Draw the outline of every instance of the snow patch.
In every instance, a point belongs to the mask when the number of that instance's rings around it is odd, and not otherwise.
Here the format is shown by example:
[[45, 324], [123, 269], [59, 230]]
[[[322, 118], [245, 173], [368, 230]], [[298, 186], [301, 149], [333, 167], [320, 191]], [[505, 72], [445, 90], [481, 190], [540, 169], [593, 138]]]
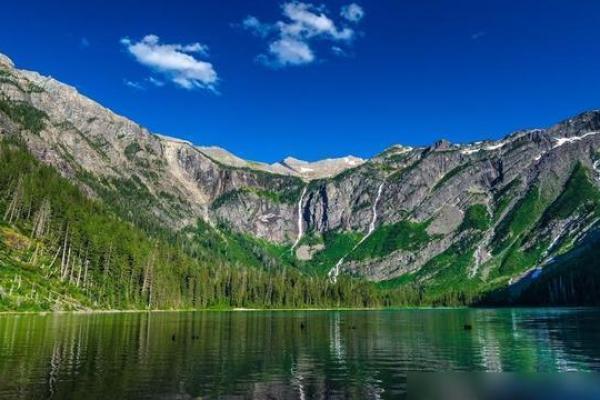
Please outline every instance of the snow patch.
[[176, 143], [187, 144], [187, 145], [194, 146], [190, 141], [185, 140], [172, 137], [160, 134], [153, 134], [163, 140], [164, 140]]
[[556, 137], [552, 139], [556, 142], [552, 149], [557, 148], [565, 144], [572, 143], [582, 140], [587, 137], [595, 135], [599, 133], [598, 131], [592, 131], [584, 134], [580, 136], [564, 137], [560, 138]]
[[461, 150], [461, 153], [467, 155], [469, 155], [480, 151], [482, 149], [480, 148], [468, 148], [470, 149], [465, 149]]

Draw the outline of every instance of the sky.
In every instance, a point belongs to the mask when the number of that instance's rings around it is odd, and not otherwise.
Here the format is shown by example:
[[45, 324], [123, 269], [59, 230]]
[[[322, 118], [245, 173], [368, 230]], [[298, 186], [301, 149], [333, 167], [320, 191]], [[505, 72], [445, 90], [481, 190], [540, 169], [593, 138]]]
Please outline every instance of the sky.
[[444, 1], [355, 0], [302, 2], [286, 1], [128, 1], [112, 2], [88, 0], [84, 1], [5, 1], [1, 9], [0, 51], [10, 57], [19, 68], [34, 70], [69, 84], [96, 101], [156, 132], [192, 141], [199, 145], [219, 145], [246, 159], [274, 162], [288, 156], [311, 160], [348, 155], [371, 157], [392, 144], [427, 145], [442, 137], [456, 143], [499, 138], [517, 129], [544, 127], [585, 110], [600, 108], [600, 0]]

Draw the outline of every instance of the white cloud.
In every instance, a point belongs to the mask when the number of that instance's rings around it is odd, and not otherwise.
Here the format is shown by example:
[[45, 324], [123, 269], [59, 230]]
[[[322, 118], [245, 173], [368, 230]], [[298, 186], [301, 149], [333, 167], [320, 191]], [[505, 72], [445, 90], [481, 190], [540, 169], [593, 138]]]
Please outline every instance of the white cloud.
[[145, 36], [139, 43], [124, 37], [121, 42], [140, 64], [145, 65], [179, 86], [186, 89], [203, 88], [214, 90], [218, 80], [218, 76], [212, 64], [197, 58], [193, 55], [208, 56], [208, 47], [197, 42], [185, 45], [179, 44], [161, 44], [158, 36], [152, 34]]
[[340, 15], [347, 20], [353, 22], [359, 22], [363, 18], [365, 14], [363, 8], [359, 5], [355, 3], [350, 4], [342, 7]]
[[123, 83], [127, 86], [137, 90], [144, 90], [145, 88], [142, 84], [138, 82], [125, 79], [124, 78]]
[[354, 31], [349, 28], [338, 29], [333, 21], [323, 13], [319, 11], [320, 9], [310, 4], [293, 2], [291, 3], [286, 3], [282, 6], [283, 14], [291, 20], [291, 22], [278, 22], [277, 24], [282, 34], [297, 37], [310, 38], [318, 36], [329, 36], [335, 40], [347, 40], [352, 38]]
[[[268, 53], [259, 55], [258, 59], [265, 64], [274, 67], [308, 64], [316, 60], [315, 53], [310, 43], [317, 40], [325, 40], [338, 43], [335, 48], [340, 50], [335, 53], [343, 53], [342, 45], [347, 45], [355, 37], [355, 30], [343, 24], [337, 24], [327, 14], [325, 6], [316, 6], [312, 4], [293, 1], [285, 3], [281, 6], [284, 19], [271, 24], [262, 22], [254, 16], [247, 16], [242, 23], [242, 27], [263, 38], [269, 38]], [[358, 22], [364, 13], [358, 5], [353, 3], [342, 8], [342, 15], [346, 14], [346, 9], [352, 9], [353, 22]], [[354, 7], [358, 7], [358, 12]]]
[[274, 55], [276, 55], [281, 65], [297, 65], [309, 63], [314, 61], [314, 55], [310, 47], [305, 42], [293, 39], [294, 38], [282, 38], [271, 43], [268, 50]]

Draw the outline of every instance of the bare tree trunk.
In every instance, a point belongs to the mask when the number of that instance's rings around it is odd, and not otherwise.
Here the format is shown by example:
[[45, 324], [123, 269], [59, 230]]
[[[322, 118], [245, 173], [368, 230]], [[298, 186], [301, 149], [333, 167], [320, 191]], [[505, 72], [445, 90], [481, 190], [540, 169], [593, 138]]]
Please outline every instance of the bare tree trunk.
[[63, 251], [61, 260], [60, 279], [62, 280], [64, 275], [65, 267], [67, 260], [67, 252], [71, 249], [67, 249], [68, 245], [68, 241], [69, 225], [67, 224], [65, 232], [65, 235], [63, 244], [62, 249]]

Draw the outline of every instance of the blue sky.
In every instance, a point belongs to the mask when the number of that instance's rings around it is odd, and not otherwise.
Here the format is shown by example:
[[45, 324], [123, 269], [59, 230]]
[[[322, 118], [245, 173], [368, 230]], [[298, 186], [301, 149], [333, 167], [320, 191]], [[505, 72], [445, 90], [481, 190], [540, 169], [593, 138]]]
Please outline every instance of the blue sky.
[[600, 2], [595, 0], [553, 1], [428, 1], [358, 0], [296, 3], [283, 1], [122, 1], [118, 2], [85, 1], [7, 1], [2, 4], [3, 22], [0, 26], [0, 49], [20, 67], [39, 71], [72, 85], [91, 98], [157, 132], [191, 140], [197, 144], [222, 146], [245, 158], [271, 162], [289, 155], [309, 160], [351, 154], [368, 157], [395, 143], [411, 145], [428, 144], [441, 137], [457, 142], [499, 137], [518, 128], [542, 127], [579, 112], [600, 107]]

